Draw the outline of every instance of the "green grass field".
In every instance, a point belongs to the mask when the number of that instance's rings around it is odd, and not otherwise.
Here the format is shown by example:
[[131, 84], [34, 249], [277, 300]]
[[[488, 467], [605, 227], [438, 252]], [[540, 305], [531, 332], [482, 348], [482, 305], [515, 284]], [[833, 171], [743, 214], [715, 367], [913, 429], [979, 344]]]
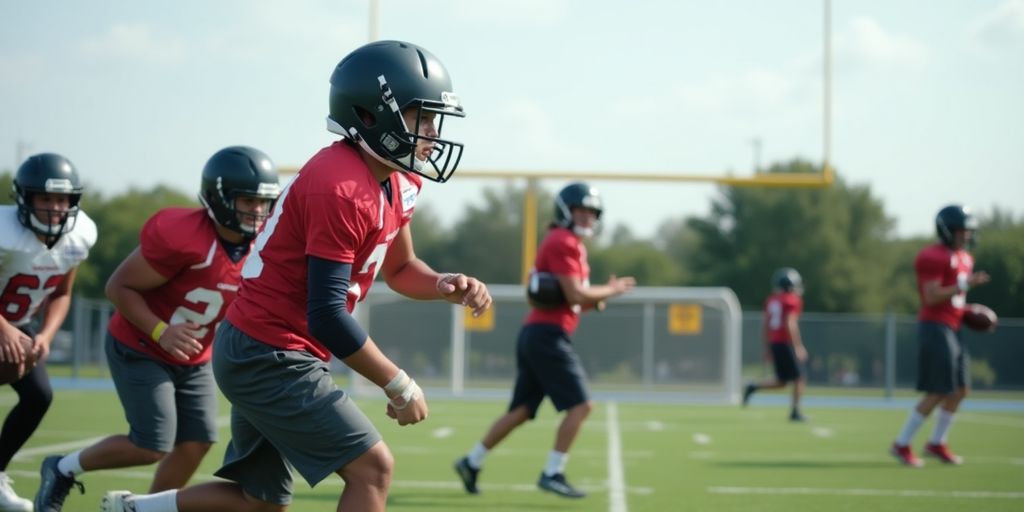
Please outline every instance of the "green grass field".
[[[434, 400], [428, 422], [400, 429], [383, 415], [383, 401], [364, 401], [360, 404], [381, 429], [398, 462], [388, 510], [470, 511], [571, 510], [626, 512], [695, 510], [700, 511], [928, 511], [955, 510], [1024, 511], [1024, 414], [1005, 412], [961, 412], [952, 432], [953, 447], [967, 459], [962, 467], [946, 467], [931, 459], [924, 469], [901, 468], [885, 451], [907, 414], [904, 410], [864, 410], [829, 408], [805, 411], [813, 417], [808, 424], [789, 424], [784, 408], [753, 405], [748, 409], [720, 406], [695, 406], [600, 403], [573, 449], [568, 472], [571, 481], [590, 493], [584, 500], [570, 501], [536, 490], [535, 483], [548, 452], [559, 416], [546, 404], [536, 422], [524, 426], [489, 456], [481, 480], [481, 496], [465, 495], [451, 468], [452, 462], [472, 446], [504, 406], [502, 402]], [[30, 498], [38, 484], [37, 468], [44, 455], [76, 449], [86, 440], [127, 430], [119, 403], [113, 391], [58, 391], [53, 408], [36, 434], [8, 468], [19, 494]], [[153, 467], [91, 472], [82, 477], [87, 491], [84, 496], [73, 491], [64, 510], [76, 512], [96, 510], [105, 489], [146, 490]], [[313, 489], [298, 480], [292, 512], [332, 511], [343, 483], [335, 475]], [[217, 467], [224, 448], [222, 442], [213, 449], [193, 481], [206, 481]], [[0, 407], [8, 411], [16, 397], [7, 386], [0, 394]], [[930, 421], [914, 441], [917, 449], [931, 430]], [[226, 441], [229, 433], [225, 424], [220, 436]], [[227, 417], [226, 402], [219, 415]]]

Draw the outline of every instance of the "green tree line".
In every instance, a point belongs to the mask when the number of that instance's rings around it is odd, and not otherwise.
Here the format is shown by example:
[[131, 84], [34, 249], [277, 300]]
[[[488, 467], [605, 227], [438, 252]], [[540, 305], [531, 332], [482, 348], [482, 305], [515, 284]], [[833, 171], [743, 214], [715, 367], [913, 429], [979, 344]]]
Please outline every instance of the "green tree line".
[[[745, 309], [758, 309], [769, 288], [769, 277], [778, 266], [795, 266], [804, 277], [806, 310], [824, 312], [916, 312], [918, 305], [913, 261], [918, 251], [935, 237], [901, 238], [895, 235], [894, 222], [868, 185], [850, 185], [839, 176], [831, 187], [819, 189], [722, 187], [706, 215], [664, 219], [654, 238], [636, 237], [628, 227], [614, 222], [616, 212], [607, 212], [605, 230], [589, 244], [593, 283], [603, 281], [610, 274], [635, 276], [642, 286], [727, 286], [735, 291]], [[524, 185], [510, 181], [499, 187], [485, 188], [481, 204], [467, 203], [458, 219], [447, 226], [429, 206], [419, 206], [412, 223], [416, 253], [440, 271], [457, 269], [492, 283], [514, 283], [520, 281]], [[123, 258], [137, 245], [139, 228], [152, 213], [166, 206], [198, 206], [195, 196], [162, 186], [146, 190], [134, 189], [107, 197], [88, 188], [81, 206], [97, 223], [100, 240], [80, 270], [76, 293], [102, 298], [105, 281]], [[987, 304], [1003, 317], [1024, 317], [1024, 231], [1024, 221], [998, 209], [981, 213], [980, 241], [974, 249], [976, 268], [990, 272], [994, 282], [971, 291], [969, 301]], [[542, 237], [553, 213], [553, 198], [548, 192], [540, 191], [537, 237]], [[800, 159], [775, 164], [766, 172], [815, 172], [814, 164]], [[11, 190], [11, 172], [0, 175], [0, 190]], [[0, 194], [0, 202], [12, 203], [11, 194]]]

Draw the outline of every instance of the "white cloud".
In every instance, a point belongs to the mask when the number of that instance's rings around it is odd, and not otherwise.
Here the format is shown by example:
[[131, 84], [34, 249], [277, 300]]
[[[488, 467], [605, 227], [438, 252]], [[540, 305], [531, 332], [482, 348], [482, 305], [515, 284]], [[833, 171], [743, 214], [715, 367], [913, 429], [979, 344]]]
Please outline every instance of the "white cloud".
[[176, 62], [184, 59], [186, 52], [186, 46], [183, 40], [157, 33], [146, 24], [115, 24], [104, 34], [83, 40], [78, 47], [78, 51], [87, 56], [101, 58], [128, 59], [144, 59], [162, 62]]
[[971, 23], [969, 31], [971, 37], [977, 42], [985, 46], [996, 49], [1007, 48], [1017, 48], [1024, 47], [1024, 0], [1007, 0], [992, 10], [981, 15]]
[[837, 60], [841, 60], [869, 68], [882, 67], [888, 68], [917, 69], [928, 65], [931, 53], [926, 45], [909, 36], [888, 32], [874, 19], [864, 16], [858, 16], [853, 18], [845, 31], [836, 37], [834, 44]]

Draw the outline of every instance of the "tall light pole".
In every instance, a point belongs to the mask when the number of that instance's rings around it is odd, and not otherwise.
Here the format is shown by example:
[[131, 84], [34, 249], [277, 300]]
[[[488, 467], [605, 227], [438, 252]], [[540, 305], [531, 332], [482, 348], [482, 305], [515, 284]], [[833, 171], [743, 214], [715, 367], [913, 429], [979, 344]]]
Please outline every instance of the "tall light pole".
[[369, 0], [368, 32], [368, 38], [369, 42], [377, 41], [379, 38], [379, 22], [380, 4], [379, 0]]

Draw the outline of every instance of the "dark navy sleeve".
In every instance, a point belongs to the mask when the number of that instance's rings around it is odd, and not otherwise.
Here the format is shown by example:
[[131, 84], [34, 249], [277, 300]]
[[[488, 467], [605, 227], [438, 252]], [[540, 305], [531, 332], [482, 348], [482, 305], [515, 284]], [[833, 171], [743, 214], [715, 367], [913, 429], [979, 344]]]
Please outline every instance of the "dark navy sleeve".
[[307, 256], [307, 280], [308, 284], [307, 299], [307, 320], [310, 334], [321, 343], [337, 358], [344, 359], [359, 350], [368, 338], [367, 334], [347, 309], [347, 293], [349, 289], [352, 265], [348, 263], [341, 263], [313, 256]]

